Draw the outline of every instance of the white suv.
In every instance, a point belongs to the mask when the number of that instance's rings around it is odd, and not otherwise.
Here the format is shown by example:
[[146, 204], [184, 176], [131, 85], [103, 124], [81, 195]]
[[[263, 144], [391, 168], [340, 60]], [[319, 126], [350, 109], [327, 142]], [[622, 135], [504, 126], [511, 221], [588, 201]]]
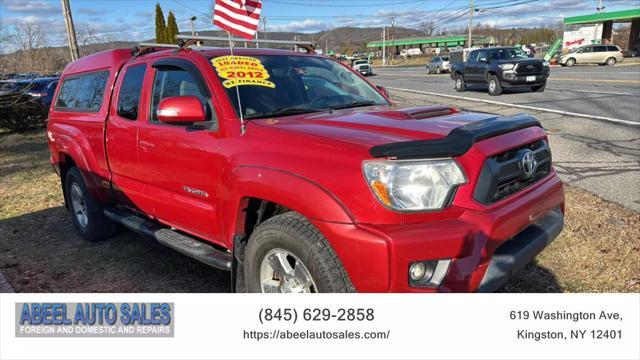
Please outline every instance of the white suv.
[[368, 60], [357, 60], [355, 61], [354, 61], [352, 66], [354, 70], [365, 76], [372, 75], [373, 73], [373, 68], [371, 64], [370, 64]]

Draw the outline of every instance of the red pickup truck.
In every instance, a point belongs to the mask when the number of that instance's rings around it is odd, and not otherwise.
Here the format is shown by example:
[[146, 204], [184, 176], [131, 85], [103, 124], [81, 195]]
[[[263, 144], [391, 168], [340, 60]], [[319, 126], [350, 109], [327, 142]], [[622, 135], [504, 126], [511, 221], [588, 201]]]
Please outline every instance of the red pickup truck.
[[52, 163], [61, 180], [65, 203], [80, 234], [88, 240], [108, 239], [120, 224], [216, 268], [230, 271], [235, 291], [266, 292], [440, 292], [492, 291], [504, 284], [512, 273], [528, 263], [562, 231], [564, 215], [563, 186], [553, 168], [547, 137], [539, 122], [526, 114], [509, 117], [463, 111], [443, 105], [400, 109], [391, 103], [384, 89], [373, 85], [346, 66], [328, 57], [274, 49], [236, 49], [232, 58], [228, 49], [186, 48], [136, 51], [119, 49], [88, 56], [69, 64], [63, 73], [50, 111], [47, 131]]

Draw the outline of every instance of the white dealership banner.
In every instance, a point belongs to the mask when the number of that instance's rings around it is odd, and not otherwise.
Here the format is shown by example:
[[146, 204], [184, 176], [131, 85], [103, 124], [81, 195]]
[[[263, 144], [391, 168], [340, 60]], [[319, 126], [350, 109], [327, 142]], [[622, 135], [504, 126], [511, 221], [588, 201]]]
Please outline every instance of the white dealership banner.
[[0, 359], [412, 359], [640, 359], [640, 294], [328, 294], [310, 295], [208, 294], [0, 294]]
[[567, 30], [564, 31], [563, 40], [563, 49], [570, 50], [582, 46], [591, 44], [597, 42], [599, 43], [602, 36], [602, 32], [603, 28], [602, 24], [595, 24], [591, 25], [580, 26], [571, 31]]

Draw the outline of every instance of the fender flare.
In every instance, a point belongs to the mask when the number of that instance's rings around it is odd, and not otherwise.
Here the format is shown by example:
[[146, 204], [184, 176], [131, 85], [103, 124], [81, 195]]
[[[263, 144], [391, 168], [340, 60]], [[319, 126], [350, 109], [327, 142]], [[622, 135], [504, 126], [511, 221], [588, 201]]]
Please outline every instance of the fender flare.
[[[71, 134], [57, 134], [56, 139], [59, 165], [62, 161], [60, 154], [63, 154], [71, 158], [79, 169], [88, 190], [99, 200], [104, 201], [108, 200], [108, 196], [99, 191], [103, 188], [100, 183], [101, 176], [92, 169], [98, 169], [98, 163], [92, 151], [87, 152], [83, 151], [83, 147], [90, 148], [86, 139], [81, 136], [71, 136]], [[85, 141], [85, 145], [80, 143]], [[64, 183], [64, 178], [60, 180]]]
[[241, 217], [243, 213], [243, 206], [249, 198], [256, 198], [276, 203], [301, 214], [311, 220], [334, 223], [351, 224], [355, 222], [354, 217], [342, 202], [326, 188], [314, 181], [297, 174], [281, 169], [249, 165], [241, 165], [233, 169], [225, 183], [229, 184], [228, 188], [223, 191], [227, 193], [221, 205], [224, 220], [225, 238], [229, 248], [233, 248], [233, 237], [241, 232], [245, 221]]
[[354, 223], [354, 216], [336, 196], [320, 184], [312, 180], [295, 173], [280, 169], [260, 166], [242, 165], [233, 169], [228, 183], [233, 184], [230, 190], [232, 204], [236, 210], [242, 199], [250, 197], [264, 199], [279, 204], [297, 212], [312, 220], [324, 221], [338, 223]]

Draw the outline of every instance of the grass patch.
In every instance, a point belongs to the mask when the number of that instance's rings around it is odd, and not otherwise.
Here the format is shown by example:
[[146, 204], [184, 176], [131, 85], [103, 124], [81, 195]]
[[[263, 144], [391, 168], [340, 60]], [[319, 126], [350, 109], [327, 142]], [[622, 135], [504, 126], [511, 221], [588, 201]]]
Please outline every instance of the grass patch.
[[[229, 273], [213, 269], [150, 240], [124, 230], [108, 241], [92, 243], [84, 241], [76, 234], [63, 204], [59, 179], [50, 166], [45, 131], [23, 133], [0, 134], [0, 269], [18, 292], [220, 292], [229, 290]], [[565, 229], [559, 238], [537, 257], [536, 261], [517, 274], [502, 290], [509, 292], [640, 292], [640, 215], [580, 189], [567, 187], [567, 213]]]

